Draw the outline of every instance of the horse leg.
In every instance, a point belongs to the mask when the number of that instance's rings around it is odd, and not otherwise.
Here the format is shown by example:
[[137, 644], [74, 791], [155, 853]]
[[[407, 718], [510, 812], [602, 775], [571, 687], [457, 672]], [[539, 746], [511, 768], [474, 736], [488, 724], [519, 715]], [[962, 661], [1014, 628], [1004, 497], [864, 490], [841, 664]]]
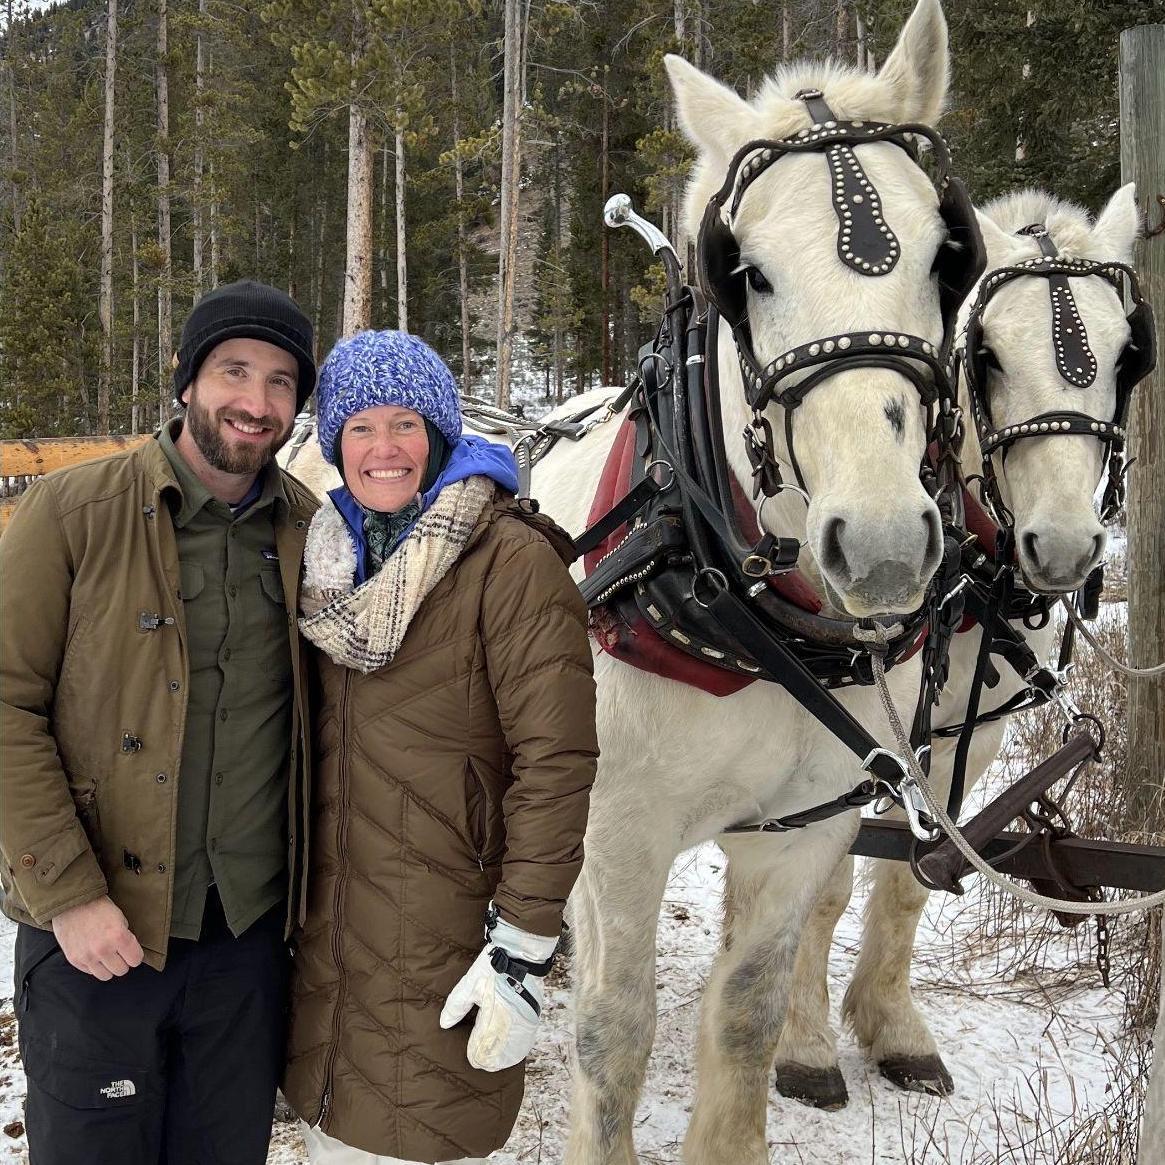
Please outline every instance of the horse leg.
[[[910, 992], [910, 968], [917, 926], [930, 893], [916, 881], [907, 863], [880, 860], [874, 861], [873, 886], [865, 911], [862, 942], [857, 966], [843, 1002], [843, 1016], [886, 1078], [903, 1089], [945, 1096], [954, 1092], [954, 1081], [939, 1053], [936, 1043]], [[1001, 746], [1003, 726], [991, 724], [976, 731], [967, 769], [967, 791], [981, 777]], [[945, 799], [952, 778], [955, 741], [936, 740], [931, 771], [932, 784], [940, 799]]]
[[769, 837], [720, 839], [735, 870], [730, 923], [703, 1001], [697, 1061], [697, 1092], [683, 1154], [686, 1165], [766, 1165], [769, 1159], [765, 1136], [768, 1074], [785, 1019], [792, 974], [802, 929], [814, 901], [848, 848], [857, 823], [849, 816], [814, 827], [808, 834], [779, 842]]
[[834, 930], [851, 897], [853, 882], [853, 858], [847, 854], [841, 860], [818, 897], [803, 932], [795, 961], [787, 1011], [776, 1054], [775, 1077], [777, 1090], [783, 1095], [814, 1107], [834, 1111], [844, 1107], [848, 1100], [848, 1091], [838, 1064], [836, 1037], [829, 1020], [828, 957]]
[[588, 828], [586, 861], [570, 900], [575, 942], [573, 971], [576, 1032], [572, 1102], [565, 1165], [636, 1165], [632, 1128], [654, 1036], [656, 1020], [655, 949], [658, 918], [671, 857], [644, 853], [641, 834], [627, 837], [628, 849], [615, 861], [609, 848], [592, 839], [592, 830]]

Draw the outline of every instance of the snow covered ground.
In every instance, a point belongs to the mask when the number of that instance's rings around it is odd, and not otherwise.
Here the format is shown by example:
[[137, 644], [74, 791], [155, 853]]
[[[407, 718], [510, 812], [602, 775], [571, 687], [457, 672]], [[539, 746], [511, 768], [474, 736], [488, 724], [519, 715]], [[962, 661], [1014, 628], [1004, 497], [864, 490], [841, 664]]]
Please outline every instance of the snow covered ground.
[[[983, 941], [984, 908], [975, 885], [964, 900], [932, 896], [916, 956], [915, 991], [954, 1075], [958, 1092], [946, 1101], [900, 1092], [884, 1081], [848, 1035], [842, 1038], [841, 1066], [852, 1098], [847, 1109], [824, 1114], [771, 1094], [768, 1135], [774, 1165], [984, 1165], [988, 1162], [1057, 1163], [1066, 1128], [1102, 1108], [1114, 1066], [1110, 1040], [1118, 1030], [1123, 1002], [1118, 990], [1102, 990], [1091, 962], [1089, 936], [1073, 932], [1040, 944], [1037, 961], [1001, 978], [997, 968], [1014, 963], [1014, 952]], [[723, 854], [712, 844], [682, 855], [672, 872], [661, 921], [657, 980], [660, 1022], [645, 1095], [638, 1114], [637, 1144], [643, 1162], [677, 1163], [691, 1098], [691, 1060], [701, 992], [717, 946]], [[569, 998], [565, 987], [551, 988], [546, 1021], [529, 1069], [526, 1100], [511, 1144], [495, 1158], [500, 1165], [550, 1165], [561, 1160], [568, 1095]], [[11, 999], [12, 925], [0, 926], [0, 991], [0, 1164], [28, 1161], [19, 1121], [23, 1080], [14, 1044]], [[840, 925], [830, 965], [830, 984], [836, 1010], [858, 953], [862, 893], [860, 889]], [[307, 1160], [293, 1125], [277, 1125], [269, 1165], [292, 1165]]]

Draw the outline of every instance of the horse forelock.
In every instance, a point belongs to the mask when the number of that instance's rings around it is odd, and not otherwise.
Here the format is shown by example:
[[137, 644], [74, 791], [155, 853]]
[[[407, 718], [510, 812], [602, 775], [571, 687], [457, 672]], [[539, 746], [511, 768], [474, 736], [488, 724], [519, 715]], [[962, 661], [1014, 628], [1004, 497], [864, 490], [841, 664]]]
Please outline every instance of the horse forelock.
[[[1088, 251], [1088, 243], [1094, 223], [1088, 210], [1074, 203], [1060, 199], [1042, 189], [1028, 188], [1000, 196], [990, 201], [980, 209], [980, 213], [992, 221], [1005, 232], [1012, 235], [1026, 226], [1037, 224], [1045, 226], [1060, 252], [1069, 257], [1085, 257]], [[1023, 249], [1038, 253], [1038, 245], [1024, 240]]]

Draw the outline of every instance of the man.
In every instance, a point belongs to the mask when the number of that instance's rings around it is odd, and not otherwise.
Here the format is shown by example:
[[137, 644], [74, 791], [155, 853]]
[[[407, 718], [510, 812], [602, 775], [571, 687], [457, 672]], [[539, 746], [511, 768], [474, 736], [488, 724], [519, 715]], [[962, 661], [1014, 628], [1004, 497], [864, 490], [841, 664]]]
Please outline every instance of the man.
[[311, 325], [288, 296], [262, 284], [241, 281], [204, 295], [186, 322], [173, 382], [186, 413], [134, 450], [47, 475], [26, 493], [0, 544], [0, 871], [5, 913], [18, 922], [15, 1004], [28, 1087], [26, 1118], [31, 1165], [258, 1165], [265, 1160], [284, 1037], [288, 933], [300, 910], [307, 768], [304, 701], [295, 605], [305, 537], [316, 499], [272, 462], [315, 382]]

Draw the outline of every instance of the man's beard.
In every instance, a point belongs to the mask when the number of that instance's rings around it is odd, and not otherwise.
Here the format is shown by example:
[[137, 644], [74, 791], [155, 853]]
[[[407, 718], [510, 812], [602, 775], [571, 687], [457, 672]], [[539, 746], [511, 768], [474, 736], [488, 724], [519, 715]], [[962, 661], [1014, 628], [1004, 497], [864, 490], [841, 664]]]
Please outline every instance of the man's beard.
[[[187, 410], [186, 423], [192, 438], [209, 465], [222, 472], [235, 475], [254, 474], [273, 461], [276, 453], [286, 442], [291, 432], [291, 426], [282, 432], [280, 419], [270, 415], [255, 417], [239, 410], [225, 407], [219, 410], [214, 419], [199, 403], [195, 393], [191, 392]], [[264, 446], [246, 444], [232, 445], [223, 434], [223, 423], [228, 419], [256, 426], [269, 427], [272, 431], [271, 440]]]

